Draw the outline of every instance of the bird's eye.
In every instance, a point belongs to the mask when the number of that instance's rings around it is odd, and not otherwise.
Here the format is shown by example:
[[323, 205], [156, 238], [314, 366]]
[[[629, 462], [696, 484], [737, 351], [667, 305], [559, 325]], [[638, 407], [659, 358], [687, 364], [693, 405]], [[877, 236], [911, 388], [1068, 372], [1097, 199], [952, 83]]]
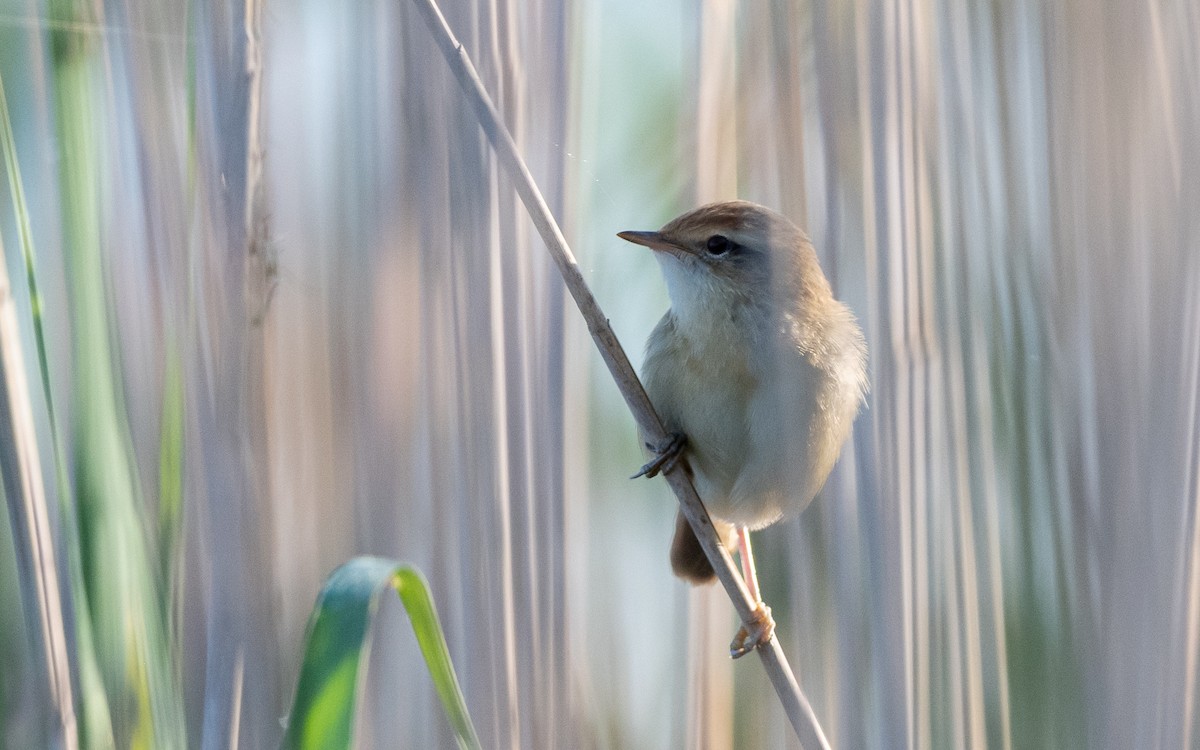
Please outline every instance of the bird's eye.
[[709, 253], [715, 256], [723, 255], [736, 249], [737, 245], [726, 237], [722, 235], [713, 235], [707, 239], [706, 249]]

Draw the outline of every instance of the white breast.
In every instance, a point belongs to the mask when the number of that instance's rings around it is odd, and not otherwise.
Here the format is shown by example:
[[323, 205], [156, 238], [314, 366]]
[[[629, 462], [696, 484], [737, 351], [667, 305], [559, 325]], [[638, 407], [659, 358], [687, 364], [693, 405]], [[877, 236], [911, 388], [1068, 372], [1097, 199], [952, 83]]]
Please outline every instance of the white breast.
[[643, 374], [647, 392], [668, 429], [689, 436], [688, 455], [697, 490], [712, 515], [730, 523], [759, 528], [804, 509], [824, 483], [849, 432], [862, 395], [862, 356], [816, 365], [811, 355], [783, 344], [773, 357], [750, 358], [744, 331], [731, 322], [727, 330], [706, 330], [702, 346], [679, 330], [669, 312], [649, 338]]

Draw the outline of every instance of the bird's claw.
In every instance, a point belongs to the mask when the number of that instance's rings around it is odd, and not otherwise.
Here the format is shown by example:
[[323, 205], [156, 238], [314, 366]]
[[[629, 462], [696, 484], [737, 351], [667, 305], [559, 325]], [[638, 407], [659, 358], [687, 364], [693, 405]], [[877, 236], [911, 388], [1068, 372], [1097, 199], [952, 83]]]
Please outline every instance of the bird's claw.
[[775, 622], [772, 617], [770, 608], [760, 601], [754, 613], [754, 620], [749, 630], [745, 624], [739, 628], [730, 645], [730, 655], [731, 659], [737, 659], [770, 642], [774, 636]]
[[647, 443], [646, 447], [655, 453], [655, 457], [644, 465], [631, 479], [642, 477], [652, 478], [661, 473], [668, 473], [674, 469], [683, 454], [683, 450], [688, 442], [686, 436], [680, 433], [669, 433], [664, 443], [659, 446], [655, 446]]

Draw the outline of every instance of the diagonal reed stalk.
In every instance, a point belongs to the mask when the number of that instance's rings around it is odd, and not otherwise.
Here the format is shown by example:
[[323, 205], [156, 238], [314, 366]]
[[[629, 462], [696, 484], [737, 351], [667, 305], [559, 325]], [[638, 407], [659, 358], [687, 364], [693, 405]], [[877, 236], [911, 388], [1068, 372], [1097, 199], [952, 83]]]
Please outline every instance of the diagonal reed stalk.
[[[661, 444], [667, 435], [635, 372], [600, 307], [585, 282], [564, 237], [461, 43], [457, 41], [434, 0], [414, 0], [477, 116], [482, 127], [553, 258], [586, 323], [604, 361], [648, 442]], [[727, 549], [722, 544], [681, 460], [665, 477], [739, 615], [749, 629], [753, 625], [756, 606]], [[795, 731], [805, 749], [830, 747], [808, 701], [800, 689], [777, 638], [773, 638], [757, 651]]]

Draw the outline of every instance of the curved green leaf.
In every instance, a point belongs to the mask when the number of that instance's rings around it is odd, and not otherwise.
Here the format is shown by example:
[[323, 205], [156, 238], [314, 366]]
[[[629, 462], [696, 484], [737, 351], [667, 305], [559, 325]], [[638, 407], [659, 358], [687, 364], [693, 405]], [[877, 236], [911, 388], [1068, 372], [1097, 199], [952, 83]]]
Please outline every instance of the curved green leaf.
[[426, 580], [416, 567], [377, 557], [360, 557], [347, 562], [330, 575], [320, 593], [309, 621], [302, 667], [283, 745], [287, 748], [309, 748], [334, 749], [351, 747], [360, 665], [365, 666], [369, 644], [366, 639], [382, 591], [389, 587], [395, 590], [406, 609], [441, 703], [461, 748], [466, 750], [480, 747], [463, 698]]

